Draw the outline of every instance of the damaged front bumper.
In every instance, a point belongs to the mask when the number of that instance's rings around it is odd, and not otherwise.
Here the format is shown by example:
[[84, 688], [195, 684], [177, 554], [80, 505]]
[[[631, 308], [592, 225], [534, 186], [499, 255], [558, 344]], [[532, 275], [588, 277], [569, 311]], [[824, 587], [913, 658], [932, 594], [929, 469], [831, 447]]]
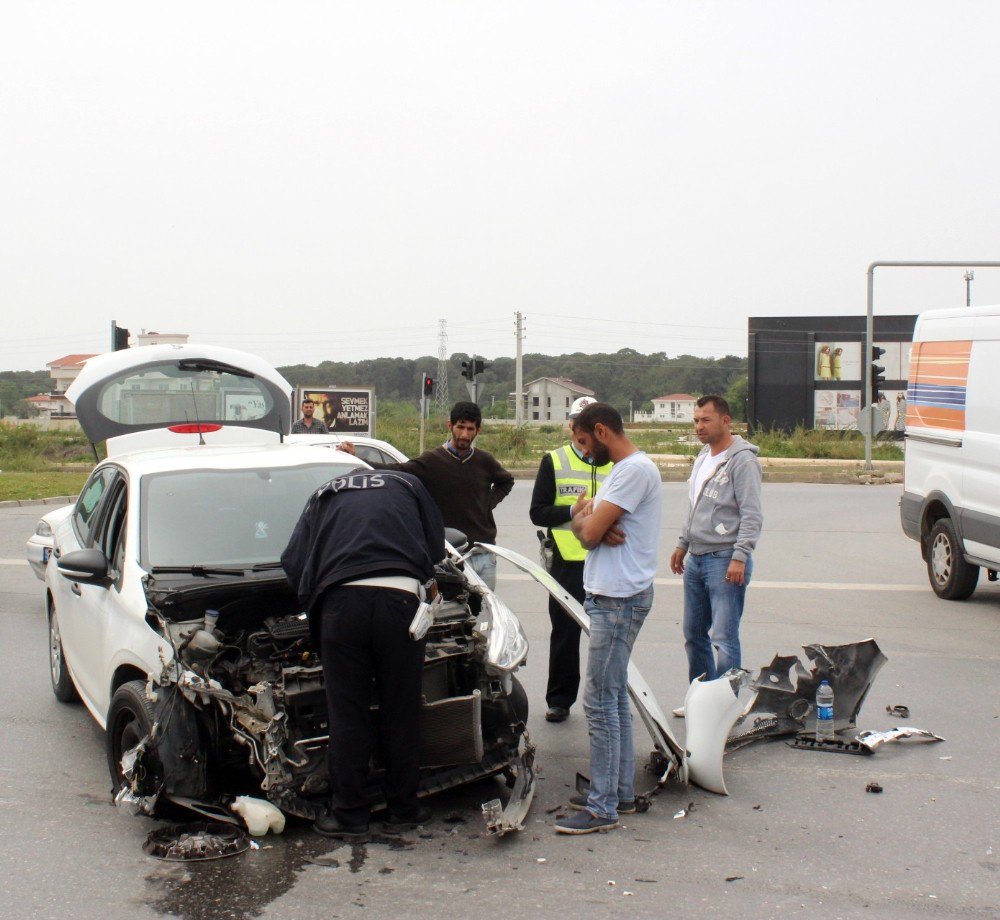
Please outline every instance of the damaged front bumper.
[[506, 806], [503, 806], [499, 798], [483, 803], [481, 807], [488, 834], [500, 837], [509, 832], [523, 830], [525, 821], [534, 797], [536, 777], [534, 769], [534, 758], [535, 750], [525, 729], [520, 738], [517, 758], [512, 767], [514, 781]]
[[[166, 800], [215, 821], [240, 822], [212, 800], [205, 754], [199, 736], [198, 713], [215, 706], [236, 741], [246, 749], [248, 762], [261, 776], [260, 787], [268, 799], [285, 812], [313, 821], [321, 809], [300, 795], [293, 768], [304, 765], [297, 748], [290, 743], [286, 714], [276, 706], [271, 685], [265, 681], [249, 688], [247, 694], [235, 695], [214, 680], [208, 680], [170, 660], [157, 677], [148, 676], [146, 693], [153, 705], [154, 721], [151, 733], [122, 755], [122, 785], [115, 797], [115, 804], [138, 814], [154, 815], [159, 801]], [[534, 747], [522, 722], [512, 726], [519, 737], [517, 750], [502, 769], [512, 787], [506, 806], [497, 798], [481, 805], [488, 833], [497, 836], [522, 829], [535, 793]], [[471, 778], [490, 775], [499, 768], [495, 761], [486, 773], [487, 765], [464, 771]], [[157, 770], [148, 769], [144, 758], [156, 756]], [[156, 772], [163, 780], [153, 787], [148, 777]], [[446, 788], [431, 782], [430, 788]]]

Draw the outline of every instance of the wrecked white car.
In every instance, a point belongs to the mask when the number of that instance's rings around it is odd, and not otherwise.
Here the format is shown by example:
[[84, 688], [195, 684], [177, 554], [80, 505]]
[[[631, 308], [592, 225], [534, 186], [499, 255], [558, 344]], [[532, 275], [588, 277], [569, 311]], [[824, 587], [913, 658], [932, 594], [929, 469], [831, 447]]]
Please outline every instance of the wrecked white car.
[[[106, 731], [108, 760], [117, 801], [152, 815], [179, 806], [219, 818], [230, 797], [244, 792], [268, 799], [286, 813], [312, 819], [328, 798], [326, 705], [322, 668], [308, 628], [278, 560], [309, 494], [324, 482], [361, 464], [354, 456], [281, 442], [290, 422], [290, 385], [271, 368], [243, 353], [204, 346], [154, 346], [92, 358], [68, 393], [91, 441], [107, 440], [109, 457], [95, 468], [72, 511], [53, 526], [53, 561], [45, 569], [52, 687], [59, 700], [81, 699]], [[527, 640], [515, 614], [452, 552], [437, 572], [443, 600], [428, 635], [423, 684], [421, 794], [428, 794], [490, 775], [503, 775], [512, 789], [505, 807], [499, 800], [483, 804], [488, 827], [495, 834], [520, 827], [534, 792], [533, 751], [526, 731], [527, 697], [514, 675], [527, 656]], [[371, 797], [377, 805], [377, 762]]]

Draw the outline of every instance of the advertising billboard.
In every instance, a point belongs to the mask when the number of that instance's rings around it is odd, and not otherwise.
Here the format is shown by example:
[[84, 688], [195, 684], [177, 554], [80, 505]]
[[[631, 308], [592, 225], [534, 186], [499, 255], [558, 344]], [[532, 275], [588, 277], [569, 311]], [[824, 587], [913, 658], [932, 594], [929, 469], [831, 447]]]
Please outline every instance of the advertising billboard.
[[297, 407], [307, 397], [315, 402], [315, 417], [325, 422], [331, 432], [335, 433], [361, 435], [373, 437], [375, 432], [375, 395], [373, 389], [301, 386], [297, 388]]

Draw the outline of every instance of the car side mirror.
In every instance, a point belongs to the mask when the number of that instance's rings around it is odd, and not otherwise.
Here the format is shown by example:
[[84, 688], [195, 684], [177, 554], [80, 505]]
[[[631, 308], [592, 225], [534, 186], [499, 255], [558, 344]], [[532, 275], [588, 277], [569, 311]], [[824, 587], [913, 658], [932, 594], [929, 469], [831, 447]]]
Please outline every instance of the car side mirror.
[[82, 549], [61, 555], [56, 562], [59, 573], [70, 580], [96, 584], [104, 583], [108, 578], [109, 563], [103, 552], [97, 549]]

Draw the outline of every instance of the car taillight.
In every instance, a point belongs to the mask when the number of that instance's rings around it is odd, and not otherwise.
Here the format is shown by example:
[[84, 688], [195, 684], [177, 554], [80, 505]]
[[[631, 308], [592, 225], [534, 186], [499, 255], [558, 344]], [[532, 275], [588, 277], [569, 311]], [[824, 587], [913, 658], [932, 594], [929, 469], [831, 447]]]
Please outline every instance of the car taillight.
[[174, 433], [189, 434], [201, 434], [213, 432], [220, 430], [223, 426], [221, 424], [209, 423], [186, 423], [169, 426], [168, 430]]

